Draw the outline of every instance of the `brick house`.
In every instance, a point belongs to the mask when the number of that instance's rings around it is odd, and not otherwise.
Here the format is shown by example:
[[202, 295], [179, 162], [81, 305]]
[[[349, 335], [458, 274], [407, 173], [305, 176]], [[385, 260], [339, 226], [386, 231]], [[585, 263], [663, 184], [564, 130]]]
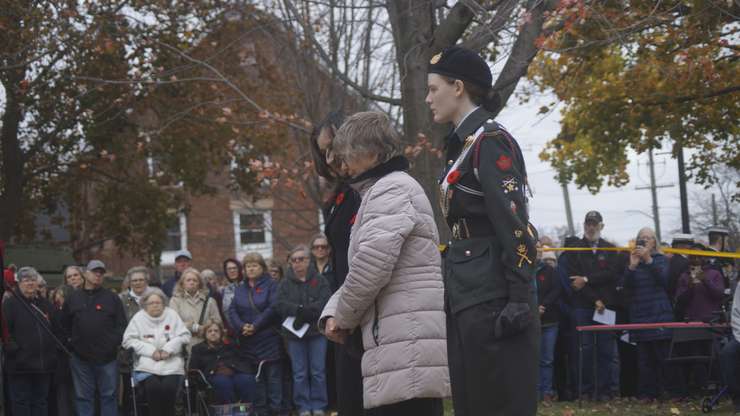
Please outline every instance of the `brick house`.
[[[264, 197], [240, 194], [229, 189], [228, 173], [219, 173], [215, 167], [208, 177], [207, 184], [216, 189], [214, 194], [187, 197], [187, 210], [179, 214], [179, 221], [169, 229], [165, 251], [161, 254], [159, 276], [165, 278], [173, 273], [175, 252], [186, 248], [193, 254], [193, 266], [200, 270], [208, 268], [222, 275], [222, 261], [227, 258], [241, 259], [247, 252], [257, 251], [267, 259], [275, 259], [283, 264], [290, 249], [298, 244], [308, 244], [311, 237], [320, 230], [322, 221], [319, 206], [321, 198], [317, 193], [281, 184]], [[254, 13], [247, 13], [244, 20], [259, 19], [261, 30], [252, 31], [235, 56], [237, 65], [244, 67], [247, 77], [258, 75], [260, 70], [251, 54], [257, 53], [268, 54], [268, 59], [278, 63], [280, 68], [306, 68], [299, 74], [290, 74], [294, 83], [291, 87], [301, 91], [301, 97], [296, 99], [297, 112], [307, 119], [316, 121], [335, 108], [338, 94], [340, 101], [353, 104], [341, 106], [346, 110], [359, 108], [358, 100], [339, 87], [326, 70], [313, 62], [307, 62], [305, 56], [298, 56], [294, 50], [284, 50], [285, 43], [290, 42], [289, 35], [277, 28], [272, 32], [264, 21], [270, 19], [263, 14], [256, 18]], [[106, 241], [85, 251], [79, 257], [84, 261], [94, 258], [104, 261], [112, 275], [121, 276], [131, 267], [143, 264], [143, 260], [122, 255], [112, 241]], [[281, 153], [274, 159], [295, 166], [303, 166], [304, 162], [310, 160], [307, 134], [299, 134], [299, 138], [282, 146]], [[234, 32], [233, 26], [224, 31]], [[240, 32], [229, 36], [243, 36]], [[284, 84], [274, 88], [287, 88]], [[283, 43], [275, 40], [282, 37]]]

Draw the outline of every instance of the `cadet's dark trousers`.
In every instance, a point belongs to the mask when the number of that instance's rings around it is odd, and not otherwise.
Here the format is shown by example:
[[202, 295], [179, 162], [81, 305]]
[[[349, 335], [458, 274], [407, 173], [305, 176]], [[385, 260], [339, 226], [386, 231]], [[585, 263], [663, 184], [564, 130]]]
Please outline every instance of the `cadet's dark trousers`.
[[361, 367], [361, 359], [350, 354], [343, 344], [334, 344], [335, 348], [336, 378], [337, 400], [338, 412], [339, 416], [361, 416], [367, 413], [363, 408], [363, 391]]
[[536, 414], [538, 398], [537, 386], [538, 382], [539, 352], [539, 321], [533, 313], [532, 324], [524, 332], [499, 340], [494, 338], [494, 312], [500, 311], [503, 305], [495, 301], [480, 304], [467, 308], [453, 315], [448, 310], [447, 319], [447, 337], [448, 359], [455, 416], [487, 416], [491, 415], [514, 416], [532, 416]]

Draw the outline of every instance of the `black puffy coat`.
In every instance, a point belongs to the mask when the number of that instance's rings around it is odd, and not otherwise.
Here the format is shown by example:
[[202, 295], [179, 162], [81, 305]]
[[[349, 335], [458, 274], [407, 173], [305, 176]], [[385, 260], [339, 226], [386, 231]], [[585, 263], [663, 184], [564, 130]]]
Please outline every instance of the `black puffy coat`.
[[220, 365], [232, 369], [237, 372], [249, 374], [256, 373], [250, 362], [239, 358], [237, 350], [233, 344], [223, 344], [213, 347], [209, 346], [207, 342], [203, 342], [194, 346], [192, 350], [192, 358], [190, 362], [190, 367], [201, 371], [207, 376], [211, 376]]
[[[5, 343], [5, 354], [6, 358], [5, 371], [10, 374], [33, 374], [52, 373], [56, 370], [57, 362], [57, 344], [48, 330], [58, 337], [60, 333], [56, 319], [51, 318], [54, 311], [53, 307], [46, 299], [38, 297], [32, 299], [24, 298], [16, 288], [16, 295], [6, 299], [3, 305], [3, 319], [8, 331], [8, 337]], [[25, 307], [21, 302], [25, 302], [30, 308]]]

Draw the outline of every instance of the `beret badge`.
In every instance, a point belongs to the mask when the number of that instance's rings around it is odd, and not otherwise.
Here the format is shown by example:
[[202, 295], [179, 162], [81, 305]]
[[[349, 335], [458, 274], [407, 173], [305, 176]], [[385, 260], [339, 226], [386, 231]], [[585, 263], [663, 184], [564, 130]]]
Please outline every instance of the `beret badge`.
[[438, 63], [440, 60], [442, 56], [442, 53], [440, 52], [432, 57], [430, 61], [430, 64], [434, 65]]

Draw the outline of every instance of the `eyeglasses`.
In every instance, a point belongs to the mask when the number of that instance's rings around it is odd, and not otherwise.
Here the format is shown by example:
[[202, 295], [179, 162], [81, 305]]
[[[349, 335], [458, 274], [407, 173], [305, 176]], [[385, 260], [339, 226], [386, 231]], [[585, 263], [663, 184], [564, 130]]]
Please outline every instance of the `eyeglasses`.
[[238, 267], [227, 267], [226, 270], [229, 271], [237, 271], [239, 270]]
[[306, 261], [310, 258], [306, 257], [296, 257], [290, 259], [291, 263], [297, 263], [301, 262]]
[[322, 244], [316, 244], [318, 245], [313, 245], [313, 249], [321, 249], [325, 250], [329, 248], [329, 245], [325, 244], [321, 245]]

